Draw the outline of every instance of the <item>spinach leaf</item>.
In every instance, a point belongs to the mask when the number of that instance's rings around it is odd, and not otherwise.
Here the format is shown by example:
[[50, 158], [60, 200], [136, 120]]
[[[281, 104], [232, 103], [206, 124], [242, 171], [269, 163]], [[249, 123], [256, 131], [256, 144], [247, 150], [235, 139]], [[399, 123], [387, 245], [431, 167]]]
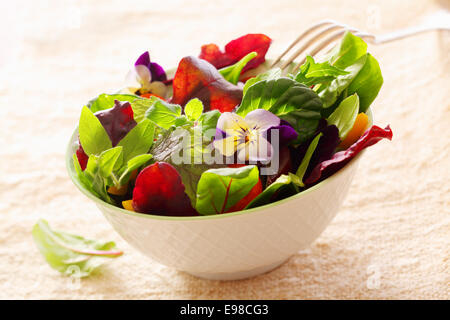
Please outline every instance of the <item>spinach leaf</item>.
[[120, 141], [118, 145], [123, 147], [123, 163], [127, 162], [131, 159], [141, 154], [144, 154], [148, 152], [153, 143], [155, 128], [154, 124], [150, 120], [145, 119], [139, 123]]
[[357, 93], [360, 101], [359, 112], [366, 112], [367, 110], [378, 94], [380, 90], [383, 83], [383, 79], [379, 65], [377, 61], [373, 56], [368, 53], [366, 61], [363, 67], [358, 74], [351, 83], [348, 88], [348, 94]]
[[243, 94], [245, 94], [249, 87], [258, 82], [265, 80], [272, 80], [280, 78], [282, 75], [282, 70], [279, 68], [273, 68], [265, 72], [247, 80], [244, 86], [243, 90]]
[[208, 215], [224, 213], [248, 194], [253, 187], [255, 186], [259, 179], [259, 172], [257, 167], [253, 165], [237, 168], [231, 168], [211, 169], [203, 172], [197, 187], [197, 193], [196, 210], [202, 215]]
[[359, 104], [359, 96], [355, 93], [342, 101], [336, 109], [327, 119], [327, 123], [330, 125], [334, 125], [338, 128], [339, 132], [339, 136], [342, 141], [352, 128], [358, 114], [360, 105]]
[[144, 98], [142, 98], [136, 95], [128, 94], [102, 94], [88, 102], [87, 107], [94, 113], [98, 111], [109, 109], [113, 107], [114, 105], [114, 100], [125, 101], [132, 102], [136, 100], [144, 100]]
[[181, 106], [176, 104], [171, 104], [166, 102], [162, 100], [156, 100], [152, 106], [146, 111], [145, 116], [148, 120], [149, 119], [161, 128], [168, 129], [175, 124], [176, 119], [181, 116], [182, 110]]
[[39, 250], [51, 267], [63, 274], [78, 277], [84, 277], [88, 276], [101, 265], [108, 260], [122, 255], [124, 253], [117, 249], [115, 243], [111, 241], [105, 242], [87, 239], [79, 236], [63, 232], [53, 231], [46, 220], [40, 219], [33, 228], [32, 232], [33, 238]]
[[317, 147], [317, 146], [322, 135], [322, 133], [319, 133], [312, 141], [310, 145], [308, 147], [299, 167], [296, 172], [296, 175], [299, 179], [299, 185], [300, 187], [304, 187], [303, 179], [309, 164], [312, 156]]
[[237, 84], [242, 71], [249, 61], [253, 59], [257, 56], [257, 52], [251, 52], [242, 58], [241, 60], [234, 64], [230, 66], [220, 69], [219, 72], [225, 79], [233, 84]]
[[198, 98], [194, 98], [189, 101], [184, 108], [184, 111], [186, 116], [188, 120], [193, 121], [197, 120], [201, 115], [203, 111], [203, 104]]
[[79, 138], [82, 146], [87, 155], [98, 155], [103, 151], [112, 148], [112, 144], [110, 139], [107, 133], [97, 117], [92, 113], [92, 111], [85, 106], [82, 110], [79, 122]]

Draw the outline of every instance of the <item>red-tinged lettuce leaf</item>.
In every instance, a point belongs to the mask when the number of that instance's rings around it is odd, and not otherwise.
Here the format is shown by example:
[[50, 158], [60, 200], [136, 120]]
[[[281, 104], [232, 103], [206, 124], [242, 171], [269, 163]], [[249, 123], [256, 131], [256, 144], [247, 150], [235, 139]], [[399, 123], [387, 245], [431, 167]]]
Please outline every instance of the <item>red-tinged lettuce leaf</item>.
[[203, 103], [205, 111], [213, 110], [217, 109], [221, 112], [230, 112], [242, 101], [242, 89], [224, 79], [214, 66], [204, 60], [190, 56], [181, 59], [173, 81], [173, 92], [172, 103], [179, 104], [184, 106], [188, 101], [194, 98], [200, 99]]
[[326, 178], [332, 175], [343, 167], [362, 150], [376, 143], [384, 138], [391, 140], [393, 135], [389, 125], [384, 129], [377, 126], [373, 126], [368, 130], [351, 146], [346, 150], [335, 153], [331, 159], [323, 161], [315, 166], [310, 175], [306, 178], [305, 183], [309, 185]]
[[136, 121], [134, 119], [133, 114], [133, 110], [130, 103], [123, 101], [116, 100], [113, 108], [96, 112], [95, 115], [99, 120], [102, 125], [106, 131], [108, 135], [111, 140], [113, 147], [117, 145], [121, 139], [125, 137], [127, 133], [137, 125]]
[[156, 162], [142, 170], [137, 177], [133, 194], [133, 207], [137, 212], [150, 214], [170, 216], [187, 216], [198, 215], [191, 205], [191, 202], [185, 192], [185, 188], [182, 182], [181, 177], [175, 168], [170, 164], [163, 162]]
[[257, 52], [258, 55], [247, 64], [242, 71], [242, 73], [250, 69], [255, 68], [265, 61], [265, 55], [269, 48], [272, 40], [264, 34], [248, 34], [231, 41], [225, 46], [225, 52], [221, 51], [217, 45], [213, 44], [209, 44], [202, 46], [199, 58], [203, 59], [211, 63], [218, 69], [234, 64], [251, 52]]

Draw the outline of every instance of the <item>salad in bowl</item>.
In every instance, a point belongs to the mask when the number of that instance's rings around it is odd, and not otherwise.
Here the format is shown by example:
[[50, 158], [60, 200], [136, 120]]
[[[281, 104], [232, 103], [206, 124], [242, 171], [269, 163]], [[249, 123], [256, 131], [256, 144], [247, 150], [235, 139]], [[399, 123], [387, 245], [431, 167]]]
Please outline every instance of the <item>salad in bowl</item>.
[[[361, 151], [384, 138], [393, 139], [389, 125], [384, 128], [372, 124], [370, 107], [382, 86], [383, 80], [377, 60], [369, 53], [363, 40], [347, 32], [340, 42], [322, 58], [308, 56], [299, 68], [291, 66], [284, 70], [270, 67], [265, 57], [272, 40], [264, 34], [248, 34], [229, 42], [222, 51], [216, 44], [203, 45], [199, 55], [182, 57], [176, 69], [168, 70], [150, 59], [149, 51], [139, 56], [127, 77], [126, 87], [115, 93], [102, 94], [87, 103], [82, 109], [78, 127], [75, 131], [68, 149], [68, 169], [75, 184], [97, 204], [119, 233], [146, 254], [163, 263], [207, 278], [220, 279], [242, 278], [269, 270], [315, 239], [331, 220], [345, 195], [354, 172], [354, 165]], [[266, 241], [270, 241], [270, 247], [260, 247]], [[277, 249], [267, 253], [277, 243]], [[251, 233], [259, 234], [252, 240]]]

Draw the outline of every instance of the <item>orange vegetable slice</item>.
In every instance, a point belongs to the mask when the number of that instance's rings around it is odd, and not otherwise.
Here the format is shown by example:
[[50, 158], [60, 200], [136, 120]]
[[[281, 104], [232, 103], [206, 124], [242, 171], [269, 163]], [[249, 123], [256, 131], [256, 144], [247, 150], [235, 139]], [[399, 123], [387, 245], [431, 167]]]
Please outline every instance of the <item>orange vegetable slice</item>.
[[366, 130], [368, 126], [369, 121], [368, 116], [364, 113], [359, 113], [356, 118], [355, 122], [352, 128], [342, 142], [340, 143], [339, 148], [346, 149], [359, 139]]
[[135, 212], [135, 211], [132, 205], [133, 200], [132, 199], [130, 200], [122, 201], [122, 205], [124, 209]]
[[128, 185], [126, 184], [127, 185], [122, 186], [119, 188], [113, 186], [108, 188], [108, 193], [113, 195], [122, 196], [126, 194], [128, 190]]

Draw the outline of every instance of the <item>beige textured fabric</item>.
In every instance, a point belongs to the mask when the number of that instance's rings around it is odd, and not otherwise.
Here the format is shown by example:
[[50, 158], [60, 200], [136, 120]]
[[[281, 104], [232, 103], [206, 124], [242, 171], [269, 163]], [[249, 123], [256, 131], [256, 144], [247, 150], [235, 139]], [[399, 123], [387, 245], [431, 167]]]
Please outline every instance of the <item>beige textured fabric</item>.
[[[376, 5], [365, 1], [168, 1], [54, 1], [2, 1], [0, 75], [0, 298], [102, 299], [221, 298], [276, 299], [370, 298], [377, 299], [450, 298], [449, 240], [450, 236], [450, 186], [449, 182], [450, 154], [450, 95], [450, 37], [449, 33], [432, 33], [369, 49], [379, 60], [386, 82], [373, 107], [376, 124], [391, 124], [395, 135], [392, 142], [383, 141], [371, 148], [364, 157], [345, 203], [334, 221], [311, 247], [295, 255], [285, 264], [271, 273], [248, 280], [229, 282], [216, 282], [201, 280], [165, 267], [148, 259], [130, 247], [115, 233], [96, 207], [79, 192], [67, 176], [64, 161], [65, 147], [79, 116], [81, 106], [98, 93], [110, 92], [121, 86], [123, 78], [135, 58], [145, 49], [149, 49], [153, 59], [165, 66], [175, 66], [182, 55], [197, 54], [201, 45], [210, 42], [223, 43], [245, 33], [263, 32], [275, 39], [269, 55], [274, 57], [309, 24], [324, 18], [333, 18], [375, 33], [383, 33], [418, 23], [423, 16], [448, 5], [449, 1], [378, 1]], [[100, 273], [75, 284], [46, 265], [33, 243], [30, 231], [37, 218], [45, 218], [55, 228], [98, 239], [114, 239], [125, 252], [123, 256], [103, 266]]]

